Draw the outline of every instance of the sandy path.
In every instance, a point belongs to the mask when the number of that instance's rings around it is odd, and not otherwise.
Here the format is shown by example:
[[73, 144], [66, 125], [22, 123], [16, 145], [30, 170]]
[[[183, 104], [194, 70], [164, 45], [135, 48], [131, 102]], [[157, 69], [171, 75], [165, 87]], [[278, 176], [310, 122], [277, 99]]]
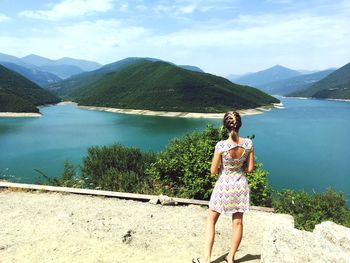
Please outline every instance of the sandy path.
[[[140, 262], [191, 262], [191, 258], [200, 254], [202, 249], [207, 210], [199, 206], [179, 206], [171, 207], [133, 201], [73, 194], [29, 192], [16, 192], [5, 190], [0, 190], [0, 218], [1, 222], [0, 233], [0, 262]], [[265, 212], [251, 211], [244, 216], [244, 236], [239, 250], [236, 256], [237, 262], [260, 262], [263, 232], [267, 226], [277, 224], [288, 224], [292, 223], [290, 215], [274, 214]], [[221, 262], [229, 248], [231, 229], [231, 222], [229, 216], [223, 216], [218, 220], [213, 258], [214, 262]]]

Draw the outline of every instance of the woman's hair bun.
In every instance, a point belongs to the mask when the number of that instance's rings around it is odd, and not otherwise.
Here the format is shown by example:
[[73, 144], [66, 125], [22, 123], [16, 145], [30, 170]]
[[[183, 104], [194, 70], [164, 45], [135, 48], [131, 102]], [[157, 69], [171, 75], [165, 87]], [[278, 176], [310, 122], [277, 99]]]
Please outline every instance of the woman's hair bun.
[[224, 116], [223, 123], [224, 127], [230, 131], [234, 130], [234, 131], [238, 132], [238, 131], [242, 124], [241, 119], [241, 117], [239, 113], [237, 112], [226, 112]]

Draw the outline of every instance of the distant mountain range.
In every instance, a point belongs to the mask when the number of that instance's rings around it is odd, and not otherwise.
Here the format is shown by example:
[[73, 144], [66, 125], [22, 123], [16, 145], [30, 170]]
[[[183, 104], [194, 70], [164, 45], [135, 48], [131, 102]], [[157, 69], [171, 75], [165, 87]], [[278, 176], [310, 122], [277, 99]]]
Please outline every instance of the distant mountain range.
[[325, 70], [310, 74], [300, 75], [294, 77], [281, 80], [263, 84], [259, 85], [259, 88], [269, 94], [278, 95], [285, 95], [300, 90], [305, 89], [313, 84], [329, 75], [331, 73], [335, 71], [335, 69], [327, 69], [329, 70]]
[[[97, 69], [102, 66], [98, 63], [90, 61], [83, 60], [70, 58], [62, 58], [57, 60], [53, 60], [43, 57], [35, 55], [30, 55], [20, 58], [6, 54], [0, 53], [0, 64], [6, 62], [18, 65], [26, 68], [30, 70], [35, 70], [39, 71], [53, 74], [62, 79], [64, 79], [76, 74], [79, 74], [83, 72]], [[35, 79], [28, 75], [27, 77], [38, 84]], [[49, 79], [47, 82], [50, 83]], [[44, 82], [43, 80], [39, 83]]]
[[68, 65], [73, 66], [78, 68], [82, 71], [90, 71], [95, 70], [101, 67], [102, 65], [96, 62], [78, 59], [75, 59], [67, 57], [55, 60], [50, 59], [36, 55], [31, 54], [31, 55], [26, 56], [21, 58], [22, 60], [23, 61], [29, 64], [35, 65], [39, 67], [46, 66], [55, 66]]
[[51, 73], [39, 70], [31, 67], [27, 67], [12, 63], [8, 62], [0, 62], [3, 66], [16, 72], [20, 74], [40, 86], [44, 86], [57, 82], [61, 81], [62, 79], [55, 75]]
[[[41, 86], [46, 86], [52, 83], [58, 82], [62, 79], [66, 79], [72, 76], [80, 74], [84, 72], [97, 70], [103, 66], [96, 62], [65, 57], [60, 59], [54, 60], [33, 54], [20, 58], [6, 54], [0, 53], [0, 64], [1, 64], [10, 69], [15, 71]], [[190, 70], [200, 72], [204, 72], [203, 70], [195, 66], [187, 65], [178, 65], [181, 67]], [[161, 61], [160, 59], [150, 58], [144, 58], [153, 61]], [[137, 60], [141, 58], [133, 58]]]
[[302, 90], [306, 89], [327, 76], [337, 69], [330, 69], [319, 71], [304, 70], [298, 71], [294, 70], [278, 65], [262, 71], [247, 74], [239, 76], [233, 74], [227, 77], [233, 82], [241, 84], [245, 84], [253, 86], [269, 94], [274, 95], [285, 95]]
[[288, 96], [306, 97], [321, 98], [344, 99], [350, 99], [350, 63], [347, 64], [331, 73], [324, 78], [313, 84], [306, 89], [288, 94]]
[[265, 70], [253, 73], [250, 73], [237, 78], [232, 78], [234, 82], [235, 83], [243, 85], [247, 85], [255, 87], [259, 87], [258, 88], [267, 83], [278, 81], [282, 80], [301, 75], [301, 73], [297, 71], [278, 65], [274, 66]]
[[279, 100], [257, 89], [245, 86], [234, 84], [224, 78], [205, 73], [187, 70], [173, 64], [157, 60], [134, 58], [129, 58], [105, 66], [95, 71], [87, 72], [55, 84], [49, 86], [48, 89], [53, 90], [61, 96], [79, 103], [80, 105], [113, 107], [118, 108], [140, 109], [168, 111], [201, 112], [223, 112], [228, 110], [252, 108], [273, 103], [279, 102]]
[[60, 101], [58, 97], [47, 91], [37, 85], [16, 72], [13, 71], [1, 65], [0, 66], [0, 112], [40, 112], [36, 106], [46, 104], [56, 103]]

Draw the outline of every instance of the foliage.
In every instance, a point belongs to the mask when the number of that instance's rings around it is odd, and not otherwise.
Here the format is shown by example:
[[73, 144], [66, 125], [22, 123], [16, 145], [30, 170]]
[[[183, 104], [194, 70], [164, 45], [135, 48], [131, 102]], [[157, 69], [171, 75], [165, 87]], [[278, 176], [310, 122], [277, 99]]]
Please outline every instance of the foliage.
[[312, 230], [316, 224], [318, 224], [324, 221], [330, 220], [336, 223], [350, 227], [350, 209], [345, 206], [345, 199], [342, 193], [337, 193], [329, 187], [325, 192], [309, 194], [303, 190], [297, 191], [286, 189], [280, 192], [277, 192], [272, 204], [277, 212], [286, 213], [293, 215], [296, 228], [307, 230]]
[[[60, 177], [56, 178], [47, 176], [46, 174], [41, 171], [37, 169], [34, 170], [40, 174], [44, 179], [45, 180], [44, 184], [55, 186], [74, 187], [81, 187], [82, 182], [79, 178], [77, 171], [75, 170], [78, 168], [71, 164], [67, 161], [64, 162], [64, 167], [63, 172]], [[37, 179], [37, 183], [42, 183], [39, 176]]]
[[81, 178], [84, 182], [83, 187], [108, 190], [117, 191], [137, 192], [142, 193], [147, 191], [147, 189], [151, 188], [149, 178], [146, 177], [145, 172], [146, 168], [155, 160], [155, 154], [150, 152], [141, 152], [139, 149], [131, 147], [132, 148], [125, 147], [119, 144], [114, 144], [110, 146], [102, 146], [90, 147], [88, 150], [88, 155], [84, 158], [81, 173]]
[[[210, 167], [215, 145], [220, 140], [226, 139], [227, 134], [223, 128], [215, 128], [209, 124], [202, 133], [195, 132], [186, 135], [182, 138], [172, 140], [165, 150], [157, 156], [156, 162], [152, 164], [146, 172], [149, 176], [162, 183], [162, 187], [159, 189], [161, 193], [169, 195], [189, 198], [204, 199], [209, 199], [214, 185], [217, 178], [210, 175]], [[261, 164], [255, 163], [255, 170], [251, 173], [247, 174], [247, 178], [251, 192], [251, 204], [258, 205], [271, 206], [271, 188], [268, 183], [267, 178], [268, 173], [263, 169]], [[256, 137], [252, 134], [251, 138]]]
[[175, 196], [191, 198], [205, 199], [209, 198], [216, 179], [210, 175], [210, 169], [211, 161], [215, 145], [223, 136], [222, 130], [215, 129], [209, 124], [206, 129], [201, 133], [196, 131], [186, 135], [180, 139], [176, 138], [171, 141], [164, 151], [159, 154], [155, 162], [147, 169], [146, 174], [155, 180], [161, 182], [162, 186], [159, 190], [164, 194]]
[[[75, 171], [69, 163], [65, 163], [65, 168], [61, 178], [50, 178], [42, 174], [51, 185], [74, 186], [79, 187], [127, 192], [154, 194], [163, 194], [180, 197], [202, 199], [209, 199], [217, 178], [210, 175], [210, 167], [215, 145], [218, 141], [226, 139], [227, 134], [224, 128], [215, 128], [209, 124], [204, 131], [200, 133], [196, 131], [181, 138], [176, 138], [171, 141], [164, 151], [157, 154], [149, 152], [143, 152], [136, 148], [128, 148], [116, 143], [110, 146], [89, 147], [87, 156], [83, 160], [80, 178], [76, 179]], [[255, 163], [255, 171], [246, 175], [251, 191], [251, 204], [257, 205], [271, 206], [271, 189], [267, 180], [268, 173], [262, 169], [262, 164]], [[254, 134], [250, 138], [255, 138]]]
[[271, 207], [272, 203], [272, 187], [269, 185], [267, 177], [269, 173], [265, 170], [262, 168], [262, 164], [255, 161], [254, 171], [252, 173], [248, 173], [247, 172], [246, 177], [248, 181], [249, 187], [251, 191], [250, 197], [250, 201], [252, 205], [261, 206]]

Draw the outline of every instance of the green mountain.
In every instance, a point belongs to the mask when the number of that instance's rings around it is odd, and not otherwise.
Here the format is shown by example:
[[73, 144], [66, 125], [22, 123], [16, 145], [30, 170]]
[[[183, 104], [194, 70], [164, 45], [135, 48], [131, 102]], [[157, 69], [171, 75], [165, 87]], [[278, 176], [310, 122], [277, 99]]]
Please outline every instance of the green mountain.
[[115, 72], [131, 64], [135, 63], [141, 59], [139, 58], [128, 58], [112, 63], [108, 64], [97, 70], [89, 72], [85, 72], [71, 77], [60, 82], [49, 85], [44, 88], [52, 92], [57, 94], [62, 97], [67, 97], [67, 94], [71, 93], [75, 90], [82, 89], [90, 83], [96, 82], [106, 74], [111, 72]]
[[[88, 86], [88, 84], [96, 81], [103, 77], [106, 74], [112, 72], [116, 72], [132, 64], [142, 61], [146, 60], [151, 62], [162, 61], [158, 59], [154, 58], [129, 57], [124, 59], [108, 64], [94, 71], [89, 72], [85, 72], [71, 77], [62, 81], [51, 85], [47, 85], [45, 88], [55, 93], [57, 92], [61, 97], [65, 97], [72, 92], [77, 89], [83, 88]], [[178, 66], [193, 71], [201, 71], [201, 69], [197, 67], [185, 65]], [[170, 64], [175, 66], [175, 64], [171, 63]]]
[[144, 59], [131, 64], [116, 71], [112, 71], [96, 78], [96, 72], [92, 72], [92, 77], [85, 72], [85, 84], [80, 83], [79, 87], [67, 89], [63, 86], [63, 91], [57, 90], [59, 94], [65, 94], [66, 97], [77, 102], [81, 105], [136, 109], [140, 109], [168, 111], [199, 112], [223, 112], [228, 110], [252, 108], [273, 103], [279, 102], [279, 100], [257, 89], [245, 86], [236, 85], [224, 78], [205, 73], [190, 71], [166, 62], [158, 61], [151, 61]]
[[178, 65], [179, 67], [189, 70], [199, 72], [205, 73], [204, 72], [201, 68], [195, 66], [187, 65]]
[[260, 85], [258, 88], [269, 94], [280, 95], [285, 95], [300, 90], [305, 89], [313, 84], [329, 75], [331, 73], [335, 71], [335, 69], [327, 69], [329, 70], [325, 70], [310, 74], [306, 74], [297, 76], [290, 78], [272, 82]]
[[21, 75], [1, 65], [0, 66], [0, 112], [40, 112], [36, 106], [46, 104], [56, 103], [60, 101], [58, 97], [43, 89], [34, 83], [27, 79]]
[[350, 62], [344, 66], [338, 69], [326, 77], [315, 83], [307, 89], [300, 91], [288, 94], [288, 96], [305, 97], [321, 98], [344, 99], [350, 99]]

